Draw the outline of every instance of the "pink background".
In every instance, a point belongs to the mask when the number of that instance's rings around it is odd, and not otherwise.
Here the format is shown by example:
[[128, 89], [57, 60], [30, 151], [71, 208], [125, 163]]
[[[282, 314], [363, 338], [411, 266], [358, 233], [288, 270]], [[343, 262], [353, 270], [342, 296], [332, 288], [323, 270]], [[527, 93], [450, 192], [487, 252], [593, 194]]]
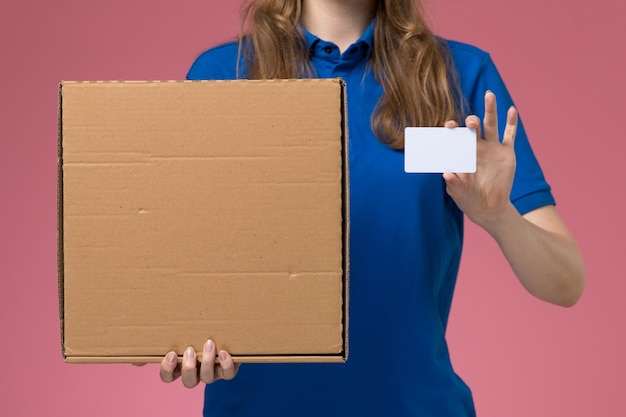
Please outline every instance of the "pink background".
[[[473, 388], [479, 416], [625, 416], [626, 372], [626, 282], [623, 265], [626, 254], [623, 172], [626, 144], [622, 130], [626, 92], [624, 53], [626, 6], [621, 0], [578, 1], [574, 0], [431, 0], [428, 7], [434, 26], [441, 35], [473, 43], [491, 52], [517, 102], [535, 150], [554, 189], [560, 212], [579, 241], [587, 262], [587, 290], [578, 305], [568, 310], [541, 303], [526, 294], [515, 280], [494, 243], [480, 230], [470, 224], [457, 294], [453, 306], [449, 335], [453, 361], [458, 371]], [[56, 269], [56, 110], [58, 81], [78, 79], [181, 79], [197, 53], [236, 34], [239, 2], [200, 0], [90, 0], [0, 0], [1, 89], [0, 107], [0, 234], [2, 278], [0, 365], [4, 381], [0, 396], [0, 416], [146, 416], [201, 415], [202, 389], [187, 391], [179, 385], [160, 384], [155, 364], [138, 369], [129, 365], [64, 365], [60, 353]]]

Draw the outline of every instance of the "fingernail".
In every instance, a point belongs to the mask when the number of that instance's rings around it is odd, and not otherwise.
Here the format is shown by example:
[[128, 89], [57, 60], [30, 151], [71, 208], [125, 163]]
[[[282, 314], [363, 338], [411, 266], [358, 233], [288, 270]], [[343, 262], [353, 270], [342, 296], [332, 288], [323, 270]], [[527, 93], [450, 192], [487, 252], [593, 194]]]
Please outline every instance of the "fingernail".
[[167, 359], [168, 363], [172, 364], [176, 362], [177, 360], [177, 356], [174, 352], [171, 352], [167, 355]]
[[225, 361], [227, 358], [227, 353], [224, 351], [220, 351], [219, 353], [219, 357], [221, 361]]
[[214, 342], [213, 344], [212, 340], [208, 340], [205, 344], [204, 347], [204, 351], [208, 353], [212, 352], [214, 347]]
[[193, 356], [194, 351], [192, 347], [188, 347], [184, 353], [187, 358], [192, 358]]

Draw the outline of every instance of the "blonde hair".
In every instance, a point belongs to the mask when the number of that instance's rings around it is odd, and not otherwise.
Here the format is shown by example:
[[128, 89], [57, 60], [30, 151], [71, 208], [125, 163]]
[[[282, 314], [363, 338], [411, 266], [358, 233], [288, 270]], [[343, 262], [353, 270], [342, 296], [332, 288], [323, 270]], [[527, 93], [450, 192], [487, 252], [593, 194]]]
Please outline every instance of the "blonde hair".
[[[404, 127], [409, 126], [442, 126], [446, 120], [459, 120], [462, 114], [462, 98], [449, 53], [445, 46], [430, 30], [422, 16], [420, 3], [413, 0], [378, 0], [373, 14], [376, 21], [373, 49], [369, 63], [384, 91], [371, 118], [372, 130], [379, 140], [395, 149], [402, 149], [404, 145]], [[249, 0], [243, 7], [239, 45], [247, 64], [246, 77], [253, 79], [293, 78], [313, 76], [308, 48], [300, 24], [302, 0]], [[247, 46], [243, 52], [244, 38]]]

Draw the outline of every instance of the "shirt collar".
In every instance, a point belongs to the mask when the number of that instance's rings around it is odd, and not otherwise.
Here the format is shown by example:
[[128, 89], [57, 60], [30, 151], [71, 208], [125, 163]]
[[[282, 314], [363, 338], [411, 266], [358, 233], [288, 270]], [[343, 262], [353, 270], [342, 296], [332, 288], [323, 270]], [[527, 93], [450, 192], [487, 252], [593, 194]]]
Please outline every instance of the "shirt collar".
[[[365, 30], [359, 39], [352, 44], [347, 50], [347, 52], [355, 49], [360, 52], [359, 56], [369, 58], [373, 45], [376, 20], [374, 19]], [[330, 44], [330, 42], [325, 41], [308, 31], [305, 27], [301, 25], [301, 28], [304, 34], [307, 45], [311, 54], [315, 56], [320, 43]]]

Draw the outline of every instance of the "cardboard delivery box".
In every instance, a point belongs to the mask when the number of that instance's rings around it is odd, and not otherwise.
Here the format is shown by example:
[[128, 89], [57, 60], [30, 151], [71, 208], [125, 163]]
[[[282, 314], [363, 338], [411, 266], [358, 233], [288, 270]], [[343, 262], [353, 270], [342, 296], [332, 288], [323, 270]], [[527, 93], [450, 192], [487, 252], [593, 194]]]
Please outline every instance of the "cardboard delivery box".
[[191, 345], [199, 352], [210, 337], [219, 349], [228, 350], [238, 362], [340, 362], [346, 360], [348, 329], [348, 198], [345, 97], [343, 81], [335, 80], [62, 82], [59, 95], [59, 203], [58, 210], [59, 289], [63, 355], [68, 363], [159, 362], [168, 351], [182, 352]]

